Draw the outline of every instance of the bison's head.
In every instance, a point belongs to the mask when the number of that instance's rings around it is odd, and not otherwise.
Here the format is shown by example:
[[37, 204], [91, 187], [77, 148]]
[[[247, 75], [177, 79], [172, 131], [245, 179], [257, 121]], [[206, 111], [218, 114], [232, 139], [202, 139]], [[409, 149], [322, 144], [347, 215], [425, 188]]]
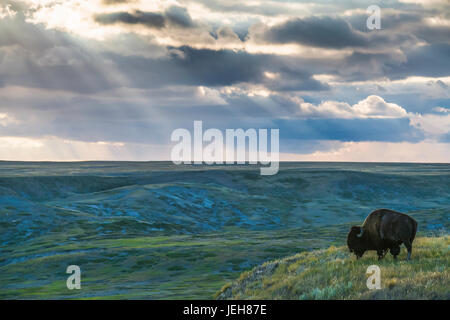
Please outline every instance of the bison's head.
[[348, 232], [347, 240], [347, 244], [350, 251], [351, 252], [355, 253], [358, 259], [363, 256], [364, 252], [366, 251], [364, 241], [363, 235], [364, 233], [363, 228], [359, 226], [352, 226], [349, 233]]

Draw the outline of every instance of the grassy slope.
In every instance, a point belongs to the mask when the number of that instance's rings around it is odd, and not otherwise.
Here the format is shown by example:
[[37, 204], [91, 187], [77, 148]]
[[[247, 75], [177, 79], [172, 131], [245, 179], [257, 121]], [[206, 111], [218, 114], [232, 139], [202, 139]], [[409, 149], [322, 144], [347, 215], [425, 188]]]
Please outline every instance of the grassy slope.
[[[327, 249], [300, 253], [280, 260], [271, 261], [242, 274], [238, 280], [230, 284], [225, 285], [217, 295], [218, 299], [446, 299], [450, 299], [450, 256], [449, 252], [450, 244], [450, 236], [434, 238], [419, 238], [414, 242], [413, 257], [411, 261], [405, 261], [406, 251], [404, 247], [398, 261], [394, 261], [390, 253], [382, 261], [378, 261], [375, 252], [366, 253], [362, 259], [358, 260], [351, 256], [346, 247], [331, 247]], [[369, 290], [366, 286], [366, 268], [371, 265], [378, 265], [381, 270], [381, 290]]]

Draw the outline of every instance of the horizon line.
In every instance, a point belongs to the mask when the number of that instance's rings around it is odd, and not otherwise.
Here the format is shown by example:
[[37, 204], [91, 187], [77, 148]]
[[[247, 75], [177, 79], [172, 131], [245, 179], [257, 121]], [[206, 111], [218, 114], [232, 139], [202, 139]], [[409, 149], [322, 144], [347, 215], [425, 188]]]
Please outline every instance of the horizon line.
[[[0, 158], [0, 163], [10, 162], [29, 163], [83, 163], [106, 162], [115, 162], [119, 163], [121, 162], [125, 163], [129, 162], [140, 163], [158, 162], [163, 163], [171, 163], [177, 166], [230, 166], [234, 165], [241, 166], [266, 166], [259, 163], [255, 164], [245, 163], [246, 164], [229, 163], [215, 164], [217, 163], [211, 164], [202, 163], [200, 164], [190, 163], [174, 164], [172, 160], [1, 160]], [[450, 162], [442, 162], [400, 161], [333, 161], [328, 161], [324, 160], [320, 161], [308, 160], [280, 160], [276, 162], [283, 163], [357, 163], [390, 164], [450, 164]]]

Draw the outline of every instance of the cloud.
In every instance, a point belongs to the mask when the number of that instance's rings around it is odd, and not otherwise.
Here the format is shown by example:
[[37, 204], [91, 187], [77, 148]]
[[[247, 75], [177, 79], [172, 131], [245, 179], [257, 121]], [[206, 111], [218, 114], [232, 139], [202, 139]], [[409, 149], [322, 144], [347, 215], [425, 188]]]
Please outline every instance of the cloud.
[[417, 142], [423, 140], [425, 136], [422, 131], [417, 128], [410, 125], [410, 121], [406, 118], [384, 119], [333, 119], [278, 119], [273, 121], [275, 127], [280, 128], [280, 135], [281, 139], [311, 140], [327, 140], [350, 141], [381, 141], [400, 142], [404, 141]]
[[406, 58], [404, 62], [391, 64], [386, 61], [384, 65], [384, 73], [392, 79], [404, 78], [413, 75], [418, 76], [441, 77], [450, 75], [450, 43], [440, 43], [438, 44], [433, 44], [416, 47], [406, 51]]
[[430, 44], [449, 43], [450, 25], [428, 25], [426, 23], [416, 26], [418, 27], [412, 32], [420, 39], [425, 41]]
[[6, 113], [0, 113], [0, 125], [5, 127], [12, 123], [15, 123], [16, 121], [16, 119], [10, 115], [9, 115]]
[[[383, 8], [381, 11], [381, 28], [388, 31], [392, 32], [405, 31], [410, 31], [411, 28], [414, 28], [419, 25], [423, 25], [423, 20], [427, 12], [407, 11], [404, 12], [400, 10], [391, 10]], [[368, 15], [367, 13], [361, 14], [355, 14], [351, 15], [344, 18], [350, 23], [353, 28], [359, 31], [367, 33], [371, 33], [373, 31], [367, 28], [367, 21]]]
[[183, 7], [177, 6], [170, 6], [165, 12], [166, 17], [168, 21], [172, 24], [176, 26], [187, 28], [191, 28], [195, 26], [195, 24], [189, 14], [187, 9]]
[[[256, 84], [263, 84], [270, 89], [284, 91], [307, 90], [327, 90], [327, 86], [312, 78], [310, 74], [299, 66], [290, 67], [289, 63], [283, 59], [272, 55], [252, 54], [243, 51], [221, 50], [197, 49], [185, 46], [168, 48], [170, 56], [158, 59], [149, 59], [136, 56], [130, 56], [126, 57], [115, 54], [108, 54], [109, 58], [115, 62], [122, 73], [128, 75], [134, 86], [145, 88], [157, 87], [167, 85], [227, 86], [244, 82], [250, 82]], [[267, 71], [280, 74], [280, 80], [267, 78], [265, 74]]]
[[[320, 159], [352, 159], [351, 152], [359, 153], [358, 159], [383, 159], [382, 147], [390, 148], [391, 159], [405, 159], [395, 149], [396, 144], [403, 151], [418, 145], [435, 154], [428, 159], [441, 159], [435, 148], [438, 142], [449, 141], [448, 94], [450, 62], [449, 17], [444, 2], [434, 5], [382, 2], [382, 30], [368, 31], [365, 25], [367, 17], [365, 9], [372, 2], [336, 1], [259, 1], [247, 3], [237, 0], [210, 0], [148, 1], [100, 0], [81, 6], [78, 0], [56, 1], [0, 1], [0, 134], [9, 151], [0, 156], [43, 159], [82, 159], [90, 156], [89, 149], [102, 150], [94, 158], [123, 159], [153, 158], [150, 146], [167, 150], [171, 130], [180, 127], [190, 128], [194, 120], [204, 120], [205, 126], [220, 128], [280, 128], [283, 151], [312, 154], [321, 150]], [[27, 154], [27, 147], [41, 150]], [[419, 152], [414, 154], [419, 159], [423, 158]]]
[[132, 13], [126, 12], [121, 12], [104, 14], [100, 14], [95, 17], [96, 21], [102, 24], [112, 24], [120, 22], [127, 24], [141, 24], [150, 27], [161, 28], [165, 26], [165, 19], [162, 14], [149, 12], [136, 11]]
[[409, 42], [413, 43], [418, 42], [416, 38], [409, 34], [397, 33], [390, 30], [378, 30], [372, 33], [362, 32], [353, 28], [351, 24], [345, 19], [338, 17], [325, 16], [319, 17], [312, 16], [304, 18], [291, 19], [285, 22], [269, 27], [254, 28], [250, 37], [253, 36], [258, 40], [266, 41], [270, 43], [279, 44], [293, 43], [322, 48], [344, 49], [345, 48], [374, 48], [390, 46], [398, 46]]
[[13, 10], [11, 4], [1, 5], [0, 3], [0, 19], [9, 18], [14, 17], [17, 13], [14, 9]]
[[113, 88], [121, 85], [121, 77], [114, 73], [114, 67], [98, 53], [84, 45], [67, 33], [54, 30], [47, 30], [41, 25], [36, 25], [25, 22], [23, 17], [18, 15], [13, 19], [0, 19], [0, 86], [23, 86], [35, 88], [43, 88], [55, 90], [65, 90], [77, 92], [90, 93]]
[[429, 136], [433, 137], [434, 136], [439, 136], [444, 135], [450, 133], [450, 114], [447, 113], [443, 114], [428, 114], [422, 115], [418, 114], [411, 117], [411, 124], [416, 127], [421, 129], [423, 131]]
[[292, 3], [281, 1], [249, 2], [245, 2], [238, 0], [199, 0], [195, 1], [183, 1], [183, 2], [200, 4], [211, 12], [225, 14], [229, 14], [233, 16], [244, 16], [240, 19], [255, 15], [266, 16], [276, 16], [290, 14], [297, 12], [304, 12], [308, 4], [302, 3]]
[[32, 138], [2, 136], [0, 139], [1, 150], [0, 148], [0, 159], [5, 160], [15, 160], [20, 159], [26, 161], [74, 161], [97, 160], [111, 160], [120, 161], [135, 160], [146, 161], [151, 158], [157, 160], [166, 160], [170, 159], [170, 148], [149, 144], [145, 145], [139, 144], [125, 144], [117, 142], [90, 141], [92, 142], [63, 139], [56, 137]]
[[161, 29], [169, 25], [172, 26], [186, 28], [193, 28], [195, 25], [186, 8], [175, 6], [171, 6], [164, 12], [145, 12], [138, 10], [131, 12], [118, 12], [98, 14], [94, 17], [96, 21], [101, 24], [109, 24], [120, 23], [133, 25], [138, 24], [151, 28]]
[[438, 141], [440, 142], [449, 143], [450, 145], [450, 132], [445, 134], [444, 134], [440, 136], [439, 137]]
[[[326, 73], [339, 75], [341, 81], [364, 81], [389, 79], [394, 80], [403, 79], [414, 76], [418, 76], [435, 78], [440, 77], [445, 77], [450, 75], [450, 44], [441, 43], [437, 44], [423, 45], [411, 47], [406, 47], [401, 50], [394, 50], [390, 52], [374, 53], [355, 50], [352, 54], [344, 58], [340, 61], [332, 60], [323, 63], [329, 69]], [[339, 61], [338, 67], [334, 65]]]
[[442, 80], [438, 80], [437, 79], [436, 84], [440, 86], [441, 88], [446, 89], [448, 88], [448, 85], [444, 82]]
[[434, 111], [442, 113], [450, 113], [450, 108], [438, 107], [436, 107], [432, 109], [434, 110]]
[[304, 19], [294, 19], [268, 29], [264, 34], [265, 40], [274, 43], [300, 43], [313, 46], [328, 48], [342, 48], [367, 45], [367, 41], [363, 35], [352, 29], [349, 23], [341, 19], [326, 17], [309, 17]]
[[404, 117], [408, 114], [403, 108], [393, 103], [388, 103], [384, 101], [380, 96], [372, 95], [361, 101], [352, 107], [356, 114], [362, 117], [379, 118], [389, 118]]
[[279, 159], [293, 161], [336, 161], [359, 162], [414, 162], [425, 163], [429, 162], [440, 163], [447, 163], [450, 156], [450, 143], [430, 141], [428, 140], [415, 143], [416, 142], [337, 142], [329, 146], [328, 150], [320, 150], [306, 154], [281, 154]]
[[326, 118], [340, 118], [344, 119], [359, 118], [399, 118], [408, 116], [406, 110], [396, 104], [385, 102], [383, 98], [375, 95], [370, 95], [365, 99], [360, 101], [352, 106], [345, 102], [329, 101], [322, 102], [318, 105], [314, 105], [306, 102], [299, 102], [300, 115], [305, 117]]
[[103, 3], [109, 5], [117, 4], [130, 3], [135, 2], [138, 0], [102, 0]]

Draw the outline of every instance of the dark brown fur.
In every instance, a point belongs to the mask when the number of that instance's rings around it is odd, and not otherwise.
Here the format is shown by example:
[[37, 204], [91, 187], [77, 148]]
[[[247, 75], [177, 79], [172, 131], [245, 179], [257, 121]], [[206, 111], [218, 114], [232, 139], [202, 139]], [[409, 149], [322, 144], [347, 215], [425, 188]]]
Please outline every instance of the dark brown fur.
[[[407, 215], [402, 213], [387, 209], [379, 209], [370, 213], [365, 220], [362, 227], [356, 226], [352, 226], [347, 238], [347, 242], [350, 252], [354, 252], [358, 259], [362, 257], [366, 250], [377, 250], [378, 257], [381, 261], [389, 249], [395, 260], [400, 251], [400, 246], [403, 242], [408, 251], [407, 259], [410, 260], [412, 249], [412, 244], [417, 231], [417, 223], [414, 219]], [[358, 237], [362, 231], [362, 236]]]

